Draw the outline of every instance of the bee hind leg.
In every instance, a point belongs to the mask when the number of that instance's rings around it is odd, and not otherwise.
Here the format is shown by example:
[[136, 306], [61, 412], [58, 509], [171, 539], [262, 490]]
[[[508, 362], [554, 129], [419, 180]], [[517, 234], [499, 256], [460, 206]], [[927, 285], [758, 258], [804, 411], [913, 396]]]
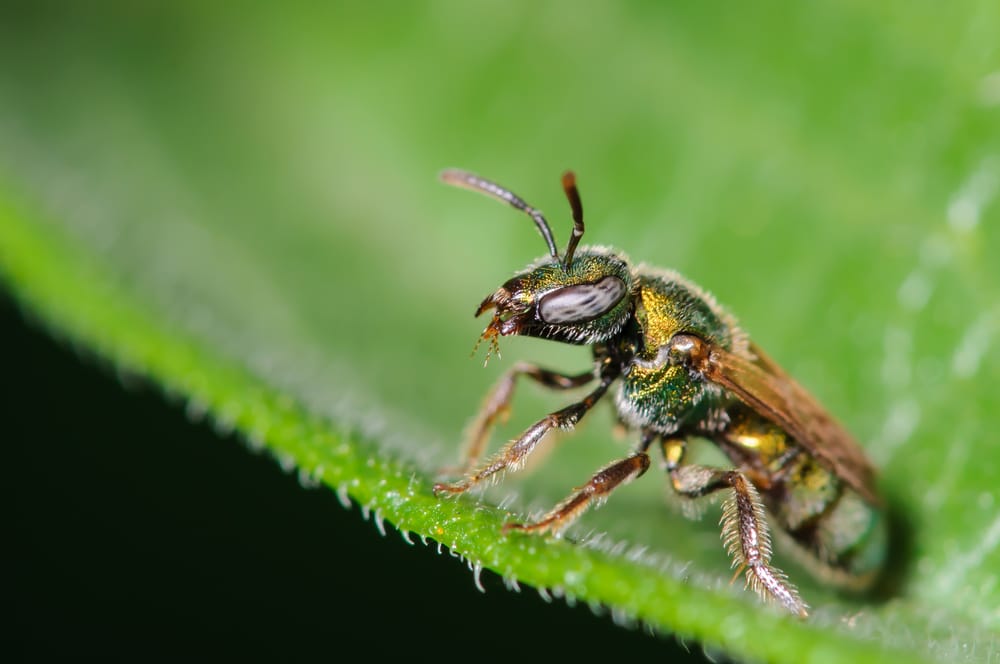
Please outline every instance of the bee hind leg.
[[743, 571], [749, 586], [762, 597], [776, 601], [793, 613], [803, 618], [808, 615], [808, 608], [782, 572], [770, 564], [771, 546], [763, 505], [757, 491], [744, 474], [736, 470], [715, 468], [698, 465], [679, 465], [670, 469], [670, 477], [674, 489], [678, 494], [690, 498], [705, 496], [720, 490], [731, 489], [731, 495], [723, 502], [722, 538], [738, 574]]

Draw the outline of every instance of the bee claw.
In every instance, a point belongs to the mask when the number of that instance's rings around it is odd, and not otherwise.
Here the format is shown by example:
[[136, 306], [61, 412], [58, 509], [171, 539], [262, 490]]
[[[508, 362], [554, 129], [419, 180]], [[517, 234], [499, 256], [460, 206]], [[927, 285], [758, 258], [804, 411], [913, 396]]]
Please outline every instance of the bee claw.
[[432, 489], [433, 494], [438, 497], [445, 496], [456, 495], [465, 492], [469, 487], [463, 483], [459, 482], [460, 483], [435, 483]]

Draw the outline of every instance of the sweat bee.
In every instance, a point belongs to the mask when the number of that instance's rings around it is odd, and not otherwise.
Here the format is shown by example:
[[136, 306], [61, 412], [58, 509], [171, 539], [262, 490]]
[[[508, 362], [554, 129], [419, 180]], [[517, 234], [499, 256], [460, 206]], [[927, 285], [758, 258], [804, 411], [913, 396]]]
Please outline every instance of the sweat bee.
[[[573, 173], [565, 172], [561, 182], [572, 211], [573, 230], [562, 258], [544, 215], [509, 190], [469, 172], [448, 169], [440, 176], [445, 183], [486, 194], [528, 214], [546, 242], [549, 252], [484, 298], [475, 313], [494, 312], [480, 338], [495, 352], [499, 336], [522, 335], [593, 347], [593, 368], [578, 374], [567, 374], [521, 362], [506, 372], [492, 389], [470, 430], [459, 481], [434, 485], [437, 495], [459, 494], [504, 472], [519, 469], [551, 429], [572, 429], [617, 381], [615, 404], [620, 423], [639, 433], [635, 452], [602, 468], [544, 516], [533, 523], [507, 523], [503, 532], [561, 533], [592, 504], [607, 497], [616, 487], [642, 476], [650, 466], [650, 448], [658, 444], [673, 491], [690, 500], [723, 491], [722, 540], [736, 570], [763, 599], [774, 601], [803, 618], [809, 609], [785, 574], [772, 565], [768, 520], [786, 534], [793, 551], [815, 575], [834, 586], [860, 591], [872, 585], [885, 560], [887, 527], [872, 465], [850, 434], [754, 343], [712, 296], [674, 271], [632, 266], [621, 253], [602, 246], [577, 247], [584, 233], [583, 209]], [[523, 376], [556, 391], [597, 384], [583, 399], [543, 417], [487, 460], [482, 460], [493, 425], [508, 410], [517, 380]], [[687, 461], [688, 443], [696, 437], [713, 442], [731, 462], [731, 467], [712, 467]]]

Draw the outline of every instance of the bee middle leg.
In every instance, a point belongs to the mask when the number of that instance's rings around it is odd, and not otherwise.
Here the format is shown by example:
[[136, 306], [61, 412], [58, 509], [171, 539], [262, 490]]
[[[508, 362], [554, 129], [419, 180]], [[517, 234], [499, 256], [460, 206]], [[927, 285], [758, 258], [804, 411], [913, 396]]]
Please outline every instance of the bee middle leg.
[[737, 470], [690, 464], [682, 466], [677, 441], [668, 441], [663, 445], [673, 489], [680, 495], [689, 498], [698, 498], [722, 490], [730, 489], [732, 493], [723, 503], [722, 538], [738, 574], [744, 570], [748, 586], [763, 597], [773, 599], [798, 616], [808, 616], [808, 608], [784, 573], [770, 564], [771, 552], [770, 538], [762, 502], [757, 491], [744, 474]]
[[520, 362], [504, 373], [489, 392], [479, 412], [468, 430], [462, 449], [462, 459], [457, 467], [444, 468], [440, 471], [440, 475], [466, 474], [476, 466], [485, 451], [490, 433], [498, 421], [505, 421], [508, 414], [518, 378], [524, 375], [543, 386], [555, 390], [567, 390], [582, 386], [594, 379], [594, 372], [590, 371], [576, 375], [564, 374], [524, 362]]
[[492, 478], [505, 471], [519, 469], [524, 463], [529, 455], [548, 432], [555, 428], [572, 429], [578, 422], [597, 402], [607, 391], [615, 377], [609, 376], [602, 379], [598, 387], [580, 401], [548, 415], [527, 429], [517, 438], [511, 441], [481, 467], [466, 474], [461, 480], [451, 483], [436, 483], [433, 488], [435, 494], [455, 494], [462, 493], [483, 481]]
[[538, 521], [528, 524], [506, 523], [503, 528], [504, 535], [512, 530], [535, 533], [551, 532], [557, 535], [574, 522], [595, 501], [599, 502], [605, 500], [614, 489], [639, 477], [646, 472], [651, 462], [647, 450], [656, 435], [651, 433], [644, 433], [637, 451], [629, 456], [611, 463], [595, 473], [587, 483], [580, 487]]

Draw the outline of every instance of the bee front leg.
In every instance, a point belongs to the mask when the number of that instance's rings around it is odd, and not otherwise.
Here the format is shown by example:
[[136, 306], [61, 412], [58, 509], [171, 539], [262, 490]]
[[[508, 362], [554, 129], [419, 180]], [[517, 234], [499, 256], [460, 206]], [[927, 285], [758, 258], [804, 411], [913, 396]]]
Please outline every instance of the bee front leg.
[[469, 428], [462, 449], [462, 458], [458, 467], [441, 469], [439, 475], [466, 474], [476, 466], [486, 448], [490, 433], [498, 420], [506, 420], [518, 377], [525, 376], [545, 387], [554, 390], [567, 390], [582, 386], [594, 379], [594, 373], [590, 371], [576, 375], [567, 375], [524, 362], [520, 362], [503, 374], [488, 394], [479, 412]]
[[691, 498], [701, 497], [719, 490], [731, 489], [732, 493], [723, 503], [722, 538], [737, 571], [744, 571], [749, 586], [762, 597], [774, 599], [799, 617], [806, 617], [808, 608], [782, 572], [770, 565], [771, 545], [763, 505], [756, 489], [743, 473], [736, 470], [715, 468], [698, 465], [679, 465], [669, 470], [673, 489], [680, 495]]
[[453, 494], [462, 493], [483, 481], [507, 470], [517, 470], [523, 465], [529, 455], [548, 432], [555, 428], [572, 429], [577, 423], [607, 391], [614, 377], [604, 377], [599, 386], [582, 400], [548, 415], [530, 427], [517, 438], [506, 445], [492, 458], [478, 469], [471, 472], [458, 482], [435, 484], [433, 489], [436, 494]]

